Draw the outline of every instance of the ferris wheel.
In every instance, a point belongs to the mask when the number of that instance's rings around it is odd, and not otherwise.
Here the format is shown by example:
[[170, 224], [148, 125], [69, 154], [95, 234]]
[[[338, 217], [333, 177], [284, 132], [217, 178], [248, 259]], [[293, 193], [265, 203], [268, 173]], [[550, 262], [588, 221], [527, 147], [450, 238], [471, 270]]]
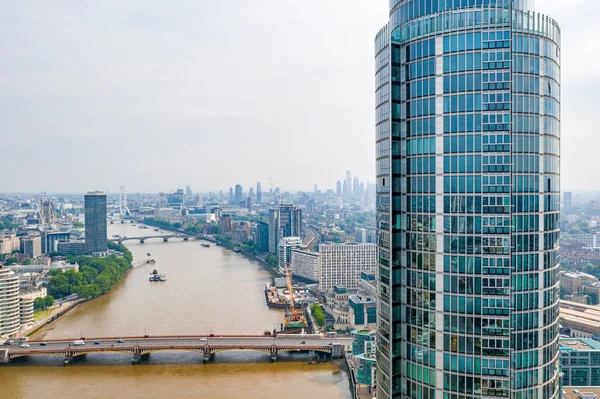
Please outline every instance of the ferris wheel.
[[121, 217], [128, 216], [126, 215], [131, 216], [131, 213], [128, 207], [127, 200], [127, 195], [124, 186], [121, 186], [119, 190], [119, 212]]

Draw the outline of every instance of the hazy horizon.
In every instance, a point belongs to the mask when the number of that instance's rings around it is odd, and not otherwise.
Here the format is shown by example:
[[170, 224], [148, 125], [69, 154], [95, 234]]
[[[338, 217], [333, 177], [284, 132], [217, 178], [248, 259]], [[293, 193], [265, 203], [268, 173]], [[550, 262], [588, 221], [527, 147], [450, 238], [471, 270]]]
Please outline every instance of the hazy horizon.
[[[260, 181], [265, 192], [270, 188], [269, 178], [283, 191], [311, 191], [315, 182], [322, 191], [332, 188], [349, 170], [363, 181], [375, 181], [374, 74], [373, 38], [387, 20], [388, 0], [368, 1], [271, 0], [214, 2], [183, 0], [177, 6], [156, 0], [85, 2], [66, 0], [50, 2], [35, 0], [28, 2], [8, 2], [0, 11], [0, 50], [3, 60], [0, 66], [0, 110], [3, 164], [9, 166], [9, 176], [2, 189], [8, 192], [85, 192], [97, 189], [117, 192], [121, 184], [130, 192], [168, 192], [189, 184], [195, 192], [225, 191], [239, 183], [246, 189]], [[600, 59], [596, 57], [593, 24], [581, 22], [600, 15], [600, 5], [589, 0], [537, 0], [537, 9], [556, 19], [562, 28], [562, 191], [600, 188], [593, 183], [600, 160], [595, 155], [594, 106], [600, 84], [596, 72]]]

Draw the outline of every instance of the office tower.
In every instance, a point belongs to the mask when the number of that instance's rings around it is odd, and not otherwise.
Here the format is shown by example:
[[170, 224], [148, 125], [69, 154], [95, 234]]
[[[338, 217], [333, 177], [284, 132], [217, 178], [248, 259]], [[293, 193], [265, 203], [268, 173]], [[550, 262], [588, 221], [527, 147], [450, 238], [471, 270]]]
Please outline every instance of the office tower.
[[235, 204], [238, 206], [240, 206], [242, 202], [243, 198], [243, 191], [242, 186], [238, 184], [238, 185], [235, 186]]
[[167, 205], [166, 193], [160, 191], [159, 196], [158, 204], [157, 208], [165, 208]]
[[572, 209], [572, 192], [564, 192], [564, 209]]
[[269, 224], [260, 220], [257, 224], [257, 236], [256, 245], [260, 251], [269, 251]]
[[31, 258], [36, 258], [42, 255], [42, 241], [40, 236], [27, 236], [22, 238], [21, 239], [21, 252], [25, 255]]
[[309, 199], [307, 202], [307, 208], [306, 206], [307, 212], [309, 212], [310, 214], [314, 214], [315, 210], [315, 200], [313, 199]]
[[316, 184], [314, 184], [314, 193], [317, 193], [318, 189], [318, 185]]
[[19, 280], [17, 275], [7, 267], [0, 266], [0, 336], [12, 336], [17, 333], [20, 327], [20, 311], [19, 288]]
[[169, 208], [179, 210], [181, 211], [183, 207], [184, 199], [184, 193], [183, 189], [177, 189], [175, 193], [172, 193], [166, 194], [167, 206]]
[[560, 29], [553, 19], [534, 12], [532, 0], [494, 0], [482, 1], [392, 0], [389, 23], [375, 36], [377, 171], [378, 315], [377, 398], [560, 398], [558, 375], [558, 226], [560, 197], [559, 172]]
[[254, 193], [254, 188], [252, 187], [249, 188], [248, 196], [253, 199], [254, 199], [255, 194]]
[[346, 173], [346, 176], [344, 184], [344, 197], [351, 197], [352, 195], [352, 178], [349, 170]]
[[342, 195], [342, 186], [341, 181], [337, 181], [336, 186], [336, 196], [341, 197]]
[[103, 252], [107, 250], [107, 210], [106, 195], [101, 192], [97, 191], [95, 192], [90, 192], [84, 196], [85, 218], [85, 249], [87, 253]]
[[357, 288], [360, 277], [362, 271], [371, 274], [376, 273], [376, 254], [377, 246], [373, 244], [346, 243], [344, 244], [319, 244], [319, 260], [317, 276], [318, 278], [320, 291], [323, 292], [333, 289], [334, 285], [346, 288]]
[[246, 208], [250, 211], [252, 211], [252, 201], [251, 197], [247, 197], [244, 201], [244, 204]]
[[191, 189], [189, 185], [186, 185], [185, 194], [186, 199], [190, 200], [193, 194]]
[[232, 219], [230, 215], [226, 214], [224, 214], [221, 219], [221, 234], [225, 234], [231, 231], [232, 229]]
[[353, 196], [358, 196], [360, 193], [360, 182], [358, 177], [356, 175], [353, 180]]
[[269, 252], [276, 253], [279, 243], [282, 238], [293, 237], [302, 237], [302, 210], [291, 204], [282, 203], [276, 207], [269, 210]]
[[229, 193], [229, 203], [233, 203], [234, 199], [235, 199], [234, 194], [233, 188], [231, 187], [230, 186]]
[[256, 200], [257, 204], [261, 204], [262, 202], [262, 192], [261, 183], [259, 182], [257, 183], [256, 194]]

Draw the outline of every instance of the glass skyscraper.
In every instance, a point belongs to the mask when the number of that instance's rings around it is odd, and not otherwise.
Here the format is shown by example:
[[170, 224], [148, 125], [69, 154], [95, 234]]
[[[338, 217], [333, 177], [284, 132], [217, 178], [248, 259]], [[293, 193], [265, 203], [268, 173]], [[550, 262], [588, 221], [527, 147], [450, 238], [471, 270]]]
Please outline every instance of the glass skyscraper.
[[103, 252], [107, 250], [107, 198], [105, 194], [101, 192], [88, 192], [84, 197], [85, 219], [85, 248], [87, 253]]
[[376, 35], [376, 137], [377, 147], [378, 317], [377, 392], [379, 398], [559, 398], [558, 358], [558, 269], [559, 209], [560, 29], [555, 21], [534, 11], [533, 0], [390, 0], [390, 22]]

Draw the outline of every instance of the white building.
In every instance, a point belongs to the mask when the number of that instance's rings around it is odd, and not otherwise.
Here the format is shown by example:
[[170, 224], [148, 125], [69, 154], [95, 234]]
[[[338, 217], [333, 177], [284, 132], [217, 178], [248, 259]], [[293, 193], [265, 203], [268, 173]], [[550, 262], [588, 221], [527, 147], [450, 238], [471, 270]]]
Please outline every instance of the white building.
[[16, 234], [12, 233], [13, 234], [6, 234], [0, 237], [0, 254], [10, 254], [16, 250], [20, 250], [20, 241]]
[[280, 273], [285, 273], [285, 265], [289, 265], [291, 262], [291, 253], [292, 249], [302, 247], [302, 239], [299, 237], [286, 237], [279, 240], [278, 253], [279, 260], [278, 264]]
[[20, 327], [20, 310], [19, 287], [19, 281], [17, 275], [8, 268], [0, 266], [0, 336], [12, 336], [16, 334]]
[[297, 248], [291, 250], [291, 263], [292, 273], [294, 277], [299, 277], [316, 282], [318, 281], [318, 273], [319, 253], [304, 250]]
[[347, 243], [343, 244], [319, 244], [319, 260], [318, 273], [319, 289], [324, 292], [332, 289], [334, 285], [351, 289], [358, 288], [358, 283], [362, 272], [372, 274], [376, 273], [376, 250], [377, 246], [375, 244], [355, 243]]

